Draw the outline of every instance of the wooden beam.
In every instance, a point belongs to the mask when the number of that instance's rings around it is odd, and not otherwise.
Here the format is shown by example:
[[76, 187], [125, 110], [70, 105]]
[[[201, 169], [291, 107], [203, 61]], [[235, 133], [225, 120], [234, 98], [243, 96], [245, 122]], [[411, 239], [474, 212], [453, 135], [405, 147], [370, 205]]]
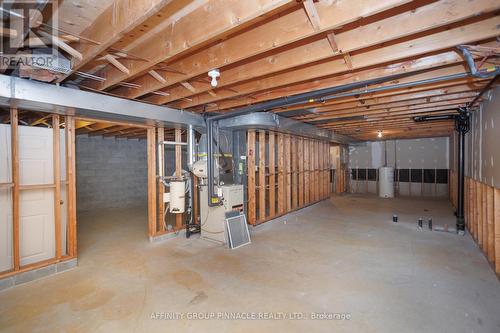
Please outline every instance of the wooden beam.
[[148, 73], [159, 82], [163, 84], [166, 84], [167, 82], [167, 80], [160, 74], [156, 71], [154, 70], [150, 70]]
[[266, 217], [266, 133], [264, 130], [260, 130], [258, 139], [259, 145], [259, 168], [258, 172], [259, 180], [259, 213], [258, 220], [262, 222]]
[[278, 214], [284, 214], [285, 210], [285, 152], [285, 147], [284, 136], [282, 133], [278, 133], [278, 146], [277, 144], [278, 152], [278, 201], [277, 199], [278, 205]]
[[[157, 31], [150, 34], [139, 43], [133, 46], [129, 51], [137, 56], [149, 60], [145, 62], [135, 62], [129, 76], [108, 66], [99, 72], [98, 75], [107, 79], [103, 82], [86, 81], [85, 85], [90, 88], [100, 90], [108, 88], [139, 74], [145, 73], [154, 66], [170, 59], [179, 57], [187, 53], [207, 45], [216, 40], [224, 38], [246, 27], [251, 24], [265, 20], [268, 16], [289, 8], [294, 5], [294, 1], [290, 0], [233, 1], [229, 2], [225, 0], [209, 0], [205, 2], [198, 2], [198, 6], [182, 17], [173, 17]], [[149, 92], [161, 89], [162, 85], [157, 81], [146, 76], [140, 77], [147, 80], [140, 86]], [[193, 24], [193, 22], [204, 22], [208, 19], [206, 15], [210, 15], [210, 24]], [[172, 73], [172, 79], [184, 76]], [[169, 65], [179, 72], [185, 72], [173, 66]], [[212, 57], [206, 57], [203, 62]], [[204, 68], [202, 72], [208, 72]], [[218, 66], [214, 64], [213, 68]]]
[[298, 174], [297, 176], [298, 167], [297, 144], [297, 136], [291, 136], [291, 153], [290, 157], [292, 172], [292, 192], [291, 196], [292, 202], [292, 210], [294, 210], [298, 208]]
[[494, 217], [494, 188], [485, 184], [486, 188], [486, 214], [487, 236], [487, 258], [491, 265], [495, 266], [495, 240]]
[[338, 54], [339, 52], [339, 48], [337, 43], [336, 40], [335, 34], [332, 32], [328, 34], [327, 35], [327, 40], [332, 50], [334, 55]]
[[[273, 110], [278, 113], [293, 110], [300, 110], [309, 108], [315, 112], [319, 112], [335, 108], [346, 109], [365, 106], [376, 105], [380, 103], [415, 99], [429, 97], [440, 96], [448, 94], [476, 91], [480, 90], [486, 84], [486, 80], [476, 80], [469, 78], [439, 82], [426, 85], [408, 87], [388, 90], [338, 98], [322, 102], [306, 102], [284, 108]], [[385, 85], [373, 85], [373, 88], [381, 87]]]
[[[165, 226], [165, 204], [163, 198], [165, 191], [165, 187], [162, 181], [158, 176], [157, 186], [158, 194], [158, 222], [155, 226], [155, 231], [164, 232], [166, 231]], [[156, 129], [157, 133], [157, 143], [165, 141], [164, 138], [165, 130], [162, 126]], [[162, 160], [166, 165], [164, 153], [164, 150], [158, 151], [158, 155], [159, 160]]]
[[71, 257], [77, 257], [77, 219], [76, 212], [77, 208], [76, 195], [76, 161], [75, 138], [75, 120], [73, 116], [65, 116], [65, 129], [66, 151], [66, 179], [68, 183], [67, 186], [67, 242], [67, 254]]
[[148, 231], [149, 237], [153, 237], [156, 233], [157, 210], [156, 183], [156, 137], [155, 128], [147, 128], [147, 150], [148, 158], [147, 156], [148, 164]]
[[[173, 79], [173, 83], [187, 80], [195, 76], [204, 75], [211, 69], [226, 66], [255, 56], [314, 36], [341, 26], [367, 16], [375, 14], [400, 4], [407, 3], [407, 0], [388, 0], [384, 1], [367, 0], [352, 2], [336, 2], [334, 11], [331, 4], [323, 3], [315, 4], [323, 23], [322, 30], [314, 30], [305, 16], [302, 9], [292, 11], [221, 42], [215, 45], [168, 65], [175, 68], [177, 72], [188, 73], [190, 75], [179, 75]], [[165, 87], [143, 76], [133, 82], [140, 84], [143, 88], [135, 91], [120, 89], [117, 94], [131, 98], [135, 98]], [[116, 80], [107, 80], [103, 87], [109, 86]], [[100, 83], [93, 83], [96, 88]], [[221, 79], [226, 75], [222, 74]]]
[[127, 75], [130, 74], [130, 70], [124, 65], [116, 59], [113, 55], [108, 54], [103, 57], [107, 61], [114, 66], [119, 70]]
[[268, 161], [269, 175], [269, 216], [274, 217], [276, 214], [276, 198], [275, 194], [276, 188], [276, 179], [275, 156], [276, 149], [275, 138], [275, 133], [269, 130], [268, 134], [269, 140], [268, 144], [269, 150], [269, 157]]
[[304, 204], [304, 165], [305, 161], [304, 156], [304, 138], [299, 136], [298, 141], [298, 147], [297, 151], [298, 157], [298, 206], [303, 208]]
[[16, 108], [12, 107], [10, 110], [11, 134], [11, 145], [12, 167], [12, 181], [13, 185], [12, 190], [12, 206], [13, 238], [13, 243], [12, 247], [13, 251], [13, 267], [16, 272], [20, 269], [20, 196], [19, 188], [20, 186], [19, 165], [19, 157], [18, 112]]
[[52, 40], [52, 44], [67, 52], [69, 54], [75, 58], [81, 61], [83, 59], [83, 55], [75, 49], [69, 45], [57, 36], [52, 35], [44, 31], [40, 30], [38, 32], [39, 34]]
[[286, 212], [292, 211], [292, 182], [291, 171], [292, 173], [291, 166], [292, 161], [291, 158], [291, 135], [286, 134], [284, 139], [285, 153], [286, 158], [285, 161], [286, 168], [285, 187], [286, 192], [285, 193], [285, 200], [286, 204], [285, 206]]
[[343, 56], [344, 61], [348, 69], [353, 69], [353, 64], [352, 59], [349, 53], [344, 53]]
[[82, 38], [98, 41], [98, 43], [81, 43], [75, 46], [75, 49], [82, 54], [82, 59], [74, 62], [73, 67], [73, 71], [79, 70], [97, 56], [111, 47], [125, 35], [136, 27], [142, 24], [151, 17], [157, 14], [163, 7], [167, 13], [177, 10], [177, 6], [173, 5], [165, 7], [174, 1], [170, 0], [138, 0], [132, 1], [120, 0], [116, 0], [97, 17], [88, 28], [81, 33]]
[[256, 139], [255, 134], [255, 130], [248, 130], [247, 135], [247, 162], [248, 184], [247, 188], [248, 206], [248, 223], [252, 225], [256, 224], [256, 196], [255, 161], [255, 141]]
[[310, 185], [310, 152], [309, 154], [310, 148], [309, 139], [305, 138], [304, 141], [304, 159], [303, 157], [304, 165], [304, 205], [308, 205], [310, 202], [310, 193], [309, 189]]
[[53, 174], [55, 187], [54, 190], [54, 216], [55, 234], [56, 258], [60, 259], [62, 255], [62, 239], [61, 216], [61, 174], [60, 167], [61, 169], [60, 150], [60, 128], [59, 115], [52, 115], [53, 137]]
[[196, 90], [189, 82], [185, 81], [186, 82], [180, 82], [181, 85], [185, 88], [193, 93], [197, 92], [196, 91]]
[[314, 30], [321, 30], [321, 24], [319, 15], [313, 0], [304, 0], [303, 3], [304, 9], [307, 16]]
[[[385, 47], [377, 48], [371, 48], [364, 52], [351, 54], [353, 69], [359, 69], [379, 65], [383, 63], [399, 61], [406, 58], [419, 56], [432, 52], [436, 52], [462, 44], [495, 37], [500, 31], [500, 17], [496, 16], [482, 21], [451, 29]], [[231, 86], [234, 90], [238, 91], [238, 94], [226, 92], [218, 94], [217, 99], [209, 98], [205, 95], [198, 95], [193, 98], [193, 102], [187, 103], [182, 102], [177, 105], [182, 108], [192, 107], [196, 105], [210, 103], [239, 95], [252, 94], [271, 89], [279, 91], [280, 96], [272, 96], [266, 93], [265, 98], [260, 98], [247, 102], [254, 103], [290, 94], [285, 88], [277, 89], [277, 88], [312, 80], [317, 80], [319, 78], [342, 73], [346, 71], [344, 60], [335, 58], [333, 60], [317, 63], [252, 81], [247, 81]], [[416, 67], [434, 68], [421, 60], [415, 63], [405, 63], [402, 67], [408, 67], [409, 71]], [[446, 63], [454, 63], [464, 61], [456, 54], [446, 56]], [[308, 82], [306, 86], [310, 90], [315, 90], [321, 87], [316, 81], [312, 84]], [[388, 68], [394, 73], [399, 69], [393, 65]], [[293, 94], [303, 92], [299, 89], [293, 87]], [[241, 100], [237, 105], [246, 104], [247, 100]], [[218, 109], [227, 109], [218, 102]], [[357, 76], [357, 80], [363, 80], [362, 76]], [[350, 82], [354, 81], [350, 73], [351, 78]], [[373, 72], [373, 69], [365, 71]], [[383, 76], [379, 73], [378, 77]]]
[[497, 276], [500, 276], [500, 189], [495, 188], [494, 193], [494, 219], [495, 241], [495, 270], [497, 274]]
[[376, 110], [391, 108], [401, 106], [411, 106], [424, 103], [447, 101], [456, 98], [466, 98], [475, 97], [483, 85], [479, 85], [476, 87], [471, 87], [463, 85], [455, 88], [445, 89], [437, 89], [428, 91], [424, 91], [420, 93], [409, 93], [377, 98], [373, 99], [369, 98], [365, 99], [359, 99], [352, 102], [332, 104], [314, 108], [314, 114], [294, 117], [296, 119], [309, 119], [320, 116], [329, 115], [339, 116], [340, 115], [351, 116], [354, 111], [364, 112], [363, 111], [369, 112]]
[[[367, 49], [376, 45], [384, 46], [384, 44], [392, 40], [396, 40], [466, 19], [499, 7], [493, 0], [487, 2], [470, 2], [464, 4], [458, 0], [444, 2], [440, 1], [424, 6], [413, 12], [407, 12], [354, 29], [343, 32], [335, 36], [333, 49], [337, 48], [346, 53]], [[233, 85], [241, 81], [254, 80], [261, 76], [266, 76], [299, 67], [304, 67], [333, 57], [331, 39], [325, 38], [297, 47], [285, 49], [280, 52], [267, 57], [261, 57], [241, 65], [225, 70], [219, 81], [219, 88], [228, 85]], [[185, 92], [173, 88], [168, 98], [162, 99], [149, 98], [149, 101], [158, 104], [168, 103], [176, 99], [188, 96]], [[336, 61], [325, 67], [335, 66], [327, 72], [332, 75], [332, 69], [337, 68], [337, 72], [346, 70], [344, 61], [337, 57]], [[378, 64], [386, 62], [395, 56], [389, 49], [386, 54], [378, 54]], [[139, 97], [141, 92], [129, 90], [130, 94], [123, 94], [119, 91], [116, 93], [131, 98]], [[352, 56], [356, 68], [360, 68], [359, 57]], [[209, 88], [199, 85], [198, 90], [203, 91]], [[372, 59], [370, 67], [376, 59]]]

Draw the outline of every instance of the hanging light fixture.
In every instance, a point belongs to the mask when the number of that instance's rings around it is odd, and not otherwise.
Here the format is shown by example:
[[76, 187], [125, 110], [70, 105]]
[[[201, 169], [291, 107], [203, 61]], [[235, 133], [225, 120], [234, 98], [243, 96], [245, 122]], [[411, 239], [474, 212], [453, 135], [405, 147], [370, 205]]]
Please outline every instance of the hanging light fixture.
[[384, 131], [381, 130], [377, 131], [377, 136], [378, 138], [382, 138], [383, 134], [383, 132]]

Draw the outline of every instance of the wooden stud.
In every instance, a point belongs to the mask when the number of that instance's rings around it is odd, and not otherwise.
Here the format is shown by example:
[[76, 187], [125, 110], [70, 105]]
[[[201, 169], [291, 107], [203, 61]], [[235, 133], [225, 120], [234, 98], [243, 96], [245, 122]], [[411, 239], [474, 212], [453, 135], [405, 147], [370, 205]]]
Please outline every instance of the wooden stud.
[[269, 137], [269, 158], [268, 162], [269, 174], [269, 216], [275, 216], [276, 212], [276, 199], [275, 195], [276, 185], [276, 179], [275, 172], [276, 174], [275, 163], [275, 133], [270, 131], [268, 135]]
[[481, 183], [482, 201], [482, 216], [483, 238], [483, 245], [482, 249], [485, 254], [487, 258], [488, 256], [488, 233], [487, 212], [487, 185], [483, 183]]
[[285, 207], [287, 212], [291, 211], [292, 207], [292, 192], [291, 188], [292, 184], [291, 169], [291, 140], [290, 135], [285, 135], [285, 149], [286, 153], [285, 154], [286, 158], [285, 160], [286, 172], [286, 176], [285, 180], [286, 184], [285, 186], [286, 190], [285, 199], [286, 203]]
[[303, 1], [304, 9], [314, 30], [321, 30], [321, 24], [319, 15], [313, 0], [305, 0]]
[[278, 133], [278, 202], [278, 214], [284, 214], [286, 205], [285, 202], [285, 155], [284, 140], [284, 136], [282, 133]]
[[320, 142], [317, 140], [315, 140], [315, 191], [315, 201], [319, 201], [320, 199], [320, 157], [319, 159], [320, 149], [319, 151]]
[[247, 135], [247, 160], [248, 180], [248, 184], [247, 188], [248, 192], [247, 194], [248, 200], [248, 222], [252, 225], [256, 225], [256, 199], [255, 195], [256, 187], [255, 180], [255, 143], [256, 139], [255, 130], [248, 130]]
[[40, 30], [37, 30], [39, 34], [52, 40], [52, 44], [60, 48], [68, 53], [72, 56], [80, 61], [83, 60], [83, 55], [72, 47], [67, 44], [63, 40], [56, 36], [54, 36], [44, 31]]
[[155, 128], [148, 128], [147, 130], [148, 168], [148, 222], [149, 236], [151, 237], [155, 236], [156, 232], [156, 223], [157, 219], [156, 215], [157, 211], [156, 182], [157, 184], [156, 177], [156, 132]]
[[487, 236], [487, 257], [490, 263], [494, 265], [495, 261], [495, 251], [494, 247], [495, 243], [494, 217], [494, 188], [486, 185], [486, 214]]
[[[155, 226], [155, 233], [158, 231], [162, 232], [166, 232], [165, 225], [165, 204], [163, 198], [165, 191], [165, 187], [162, 182], [160, 178], [157, 179], [158, 203], [158, 214], [157, 212], [158, 217], [157, 222]], [[164, 140], [165, 129], [160, 126], [157, 130], [157, 142], [163, 142]], [[157, 158], [165, 163], [164, 149], [157, 152], [158, 156]]]
[[495, 241], [494, 245], [495, 251], [495, 270], [497, 274], [497, 276], [500, 276], [500, 189], [495, 188], [494, 193], [494, 221]]
[[167, 84], [167, 80], [161, 75], [156, 71], [155, 70], [152, 70], [148, 71], [148, 73], [159, 82], [165, 84]]
[[77, 209], [76, 204], [76, 161], [75, 138], [75, 120], [73, 116], [66, 116], [65, 122], [66, 148], [66, 173], [67, 171], [66, 179], [68, 183], [67, 187], [67, 245], [68, 249], [67, 252], [70, 257], [77, 257], [77, 220], [76, 213]]
[[476, 181], [476, 205], [477, 233], [477, 242], [480, 248], [482, 248], [483, 244], [483, 238], [482, 217], [482, 198], [481, 183], [478, 181]]
[[184, 82], [180, 82], [181, 85], [193, 93], [196, 93], [196, 88], [193, 87], [193, 85], [186, 81], [182, 81]]
[[291, 157], [290, 155], [292, 178], [291, 180], [292, 184], [291, 205], [291, 209], [293, 210], [297, 209], [298, 203], [298, 187], [297, 166], [298, 162], [297, 151], [297, 137], [295, 136], [291, 136]]
[[299, 163], [298, 168], [298, 177], [299, 175], [298, 184], [298, 206], [303, 208], [304, 204], [304, 168], [305, 164], [304, 153], [304, 138], [300, 137], [298, 143], [298, 159]]
[[118, 69], [125, 74], [129, 75], [130, 74], [130, 70], [115, 58], [113, 55], [108, 54], [104, 56], [103, 59], [107, 60], [110, 64], [114, 66]]
[[59, 116], [55, 114], [52, 115], [53, 137], [53, 162], [54, 194], [54, 218], [55, 232], [56, 258], [60, 259], [62, 255], [62, 239], [61, 216], [61, 173], [60, 169], [61, 165], [60, 158], [60, 127]]
[[[182, 177], [182, 146], [180, 145], [176, 145], [175, 148], [175, 175], [178, 179]], [[183, 215], [185, 214], [175, 214], [176, 219], [176, 230], [179, 230], [183, 228]], [[178, 142], [182, 142], [182, 131], [180, 128], [176, 128], [175, 131], [175, 141]]]
[[258, 172], [259, 180], [259, 212], [258, 221], [264, 221], [266, 217], [266, 133], [264, 130], [260, 130], [259, 133], [259, 168]]
[[339, 53], [339, 51], [338, 44], [337, 44], [335, 35], [332, 31], [331, 33], [327, 34], [327, 39], [334, 54], [335, 55]]
[[198, 218], [199, 214], [198, 207], [199, 203], [198, 202], [199, 200], [198, 195], [199, 197], [198, 190], [198, 177], [194, 176], [193, 177], [193, 189], [194, 187], [193, 194], [193, 208], [192, 206], [193, 212], [193, 220], [196, 225], [198, 222]]
[[310, 203], [310, 149], [310, 140], [306, 138], [304, 140], [304, 159], [303, 157], [304, 165], [304, 204], [307, 205]]
[[12, 181], [13, 185], [12, 190], [12, 210], [13, 232], [13, 261], [14, 271], [18, 271], [20, 268], [20, 231], [19, 227], [20, 221], [19, 199], [20, 197], [19, 188], [20, 184], [19, 169], [19, 153], [18, 130], [18, 111], [15, 107], [10, 109], [11, 131], [11, 144], [12, 166]]
[[471, 178], [471, 185], [470, 183], [471, 189], [471, 225], [472, 235], [477, 244], [477, 200], [476, 195], [477, 197], [476, 191], [476, 187], [475, 180]]

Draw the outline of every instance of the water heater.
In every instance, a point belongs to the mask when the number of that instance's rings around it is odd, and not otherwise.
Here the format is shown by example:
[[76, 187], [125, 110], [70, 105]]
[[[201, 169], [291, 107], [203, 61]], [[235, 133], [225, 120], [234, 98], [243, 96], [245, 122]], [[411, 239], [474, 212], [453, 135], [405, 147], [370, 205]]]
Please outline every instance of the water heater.
[[170, 185], [170, 212], [175, 214], [179, 214], [184, 213], [185, 209], [185, 197], [186, 189], [185, 180], [180, 179], [178, 180], [171, 180]]
[[379, 170], [379, 196], [383, 198], [393, 198], [394, 196], [394, 168], [390, 167], [380, 167]]

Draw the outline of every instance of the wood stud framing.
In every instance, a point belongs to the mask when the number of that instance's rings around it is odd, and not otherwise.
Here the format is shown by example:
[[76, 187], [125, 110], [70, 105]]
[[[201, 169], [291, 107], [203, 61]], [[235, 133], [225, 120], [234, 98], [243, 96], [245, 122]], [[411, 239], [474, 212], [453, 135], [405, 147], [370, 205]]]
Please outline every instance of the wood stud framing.
[[20, 219], [19, 200], [20, 195], [19, 190], [20, 183], [19, 172], [19, 154], [18, 131], [18, 110], [12, 107], [10, 111], [11, 129], [12, 174], [12, 181], [13, 185], [12, 189], [13, 223], [13, 263], [14, 271], [18, 271], [20, 268], [20, 252], [19, 219]]
[[53, 137], [53, 163], [54, 191], [54, 214], [55, 234], [56, 256], [57, 259], [60, 259], [62, 255], [61, 214], [61, 177], [60, 168], [61, 164], [60, 157], [60, 124], [58, 115], [52, 115]]
[[[298, 209], [328, 198], [330, 194], [328, 183], [329, 161], [326, 157], [329, 151], [329, 143], [323, 141], [286, 134], [260, 130], [247, 130], [247, 174], [248, 222], [252, 225], [256, 225]], [[257, 161], [256, 151], [259, 152]], [[277, 166], [275, 163], [277, 157]]]
[[[65, 128], [66, 181], [62, 183], [61, 178], [60, 130], [61, 120], [60, 115], [50, 115], [46, 118], [52, 118], [53, 166], [53, 184], [20, 184], [19, 145], [19, 111], [15, 108], [11, 108], [10, 112], [11, 132], [12, 182], [3, 187], [12, 189], [12, 255], [13, 261], [11, 270], [0, 272], [0, 278], [6, 277], [40, 267], [75, 258], [77, 254], [76, 245], [76, 188], [75, 169], [74, 118], [67, 115], [64, 120]], [[54, 257], [43, 261], [27, 265], [21, 266], [20, 235], [20, 191], [40, 190], [41, 189], [53, 189], [54, 201], [54, 208], [55, 248]], [[66, 186], [67, 220], [66, 235], [62, 235], [62, 215], [61, 206], [63, 198], [61, 196], [61, 186]], [[62, 242], [64, 236], [66, 240], [66, 254], [63, 255]]]
[[147, 128], [147, 148], [148, 170], [148, 228], [150, 237], [156, 234], [157, 212], [157, 208], [156, 173], [156, 132], [155, 128]]
[[486, 258], [497, 274], [500, 278], [500, 189], [495, 188], [469, 177], [465, 177], [465, 221], [467, 230], [470, 232], [473, 238], [483, 252]]

